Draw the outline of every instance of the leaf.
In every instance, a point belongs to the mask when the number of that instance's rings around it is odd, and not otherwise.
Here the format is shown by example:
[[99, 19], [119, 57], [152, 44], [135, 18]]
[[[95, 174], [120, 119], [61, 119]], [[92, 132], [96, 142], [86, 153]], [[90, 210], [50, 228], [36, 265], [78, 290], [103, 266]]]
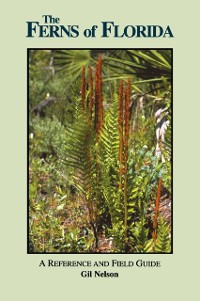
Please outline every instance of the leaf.
[[154, 243], [153, 239], [154, 238], [150, 239], [145, 243], [144, 252], [148, 253], [152, 251], [153, 243]]
[[128, 211], [128, 213], [134, 213], [135, 211], [135, 209], [133, 208], [129, 208]]
[[62, 201], [65, 199], [67, 199], [67, 197], [69, 196], [65, 195], [59, 200]]
[[62, 204], [58, 206], [57, 206], [56, 210], [57, 208], [57, 211], [63, 210], [63, 209], [65, 205], [65, 203]]

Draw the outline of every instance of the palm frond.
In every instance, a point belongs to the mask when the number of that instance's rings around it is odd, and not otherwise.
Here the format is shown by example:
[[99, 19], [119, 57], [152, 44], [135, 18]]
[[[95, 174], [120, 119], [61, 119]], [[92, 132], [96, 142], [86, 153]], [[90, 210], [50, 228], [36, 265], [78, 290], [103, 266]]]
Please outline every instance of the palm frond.
[[82, 69], [82, 67], [88, 65], [90, 62], [91, 57], [90, 54], [90, 50], [57, 50], [55, 51], [54, 52], [54, 63], [56, 70], [65, 72], [65, 76], [69, 76], [69, 77], [73, 75], [73, 78], [76, 78], [81, 73]]

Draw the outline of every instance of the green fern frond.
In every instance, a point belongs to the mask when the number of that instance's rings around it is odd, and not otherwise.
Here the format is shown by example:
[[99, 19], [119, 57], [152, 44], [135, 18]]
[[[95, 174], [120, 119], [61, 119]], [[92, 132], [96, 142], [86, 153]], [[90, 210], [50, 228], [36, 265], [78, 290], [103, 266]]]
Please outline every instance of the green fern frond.
[[156, 243], [155, 244], [155, 252], [158, 253], [170, 253], [171, 251], [171, 240], [170, 227], [166, 222], [163, 217], [160, 217], [158, 221], [157, 239]]
[[104, 124], [101, 135], [101, 140], [100, 142], [102, 151], [101, 152], [101, 159], [105, 166], [105, 162], [110, 166], [116, 167], [117, 163], [118, 154], [119, 146], [119, 141], [118, 120], [118, 100], [117, 95], [113, 95], [113, 101], [109, 109], [106, 114]]
[[140, 221], [138, 222], [137, 222], [133, 225], [131, 230], [134, 240], [133, 244], [135, 253], [136, 252], [146, 252], [146, 251], [148, 247], [147, 243], [148, 241], [148, 235], [149, 229], [146, 228], [144, 222]]
[[144, 247], [144, 251], [145, 253], [149, 253], [152, 252], [154, 243], [154, 241], [152, 237], [151, 239], [147, 240]]
[[93, 148], [95, 139], [93, 127], [88, 127], [88, 119], [87, 112], [83, 112], [81, 108], [80, 103], [77, 102], [76, 113], [76, 117], [74, 123], [68, 126], [66, 130], [67, 134], [65, 149], [65, 156], [64, 161], [67, 166], [74, 168], [74, 173], [75, 177], [81, 186], [83, 191], [87, 191], [87, 189], [92, 188], [88, 185], [92, 186], [92, 176], [95, 172], [95, 166], [94, 153]]
[[[122, 195], [122, 191], [119, 191], [118, 187], [119, 185], [119, 161], [118, 157], [119, 149], [119, 139], [118, 116], [118, 97], [115, 93], [113, 96], [112, 102], [109, 108], [106, 113], [102, 130], [99, 143], [99, 160], [101, 171], [100, 184], [103, 197], [103, 201], [105, 202], [110, 214], [113, 226], [121, 220], [123, 220], [124, 212], [124, 204], [121, 197]], [[104, 204], [100, 205], [104, 207]]]

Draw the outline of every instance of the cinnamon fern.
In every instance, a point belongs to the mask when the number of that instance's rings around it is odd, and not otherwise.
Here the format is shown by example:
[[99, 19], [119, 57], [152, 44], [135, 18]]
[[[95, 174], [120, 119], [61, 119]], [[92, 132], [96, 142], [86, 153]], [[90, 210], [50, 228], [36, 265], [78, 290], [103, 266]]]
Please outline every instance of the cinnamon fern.
[[108, 207], [112, 222], [114, 224], [122, 220], [123, 212], [123, 205], [120, 199], [120, 191], [118, 190], [119, 176], [118, 172], [119, 168], [118, 163], [119, 139], [118, 120], [118, 98], [116, 94], [114, 94], [111, 106], [106, 113], [105, 119], [99, 143], [101, 151], [100, 152], [100, 164], [102, 175], [100, 184], [103, 196]]
[[170, 225], [165, 221], [163, 217], [160, 217], [158, 221], [157, 239], [155, 243], [155, 253], [170, 253], [171, 251], [171, 234]]

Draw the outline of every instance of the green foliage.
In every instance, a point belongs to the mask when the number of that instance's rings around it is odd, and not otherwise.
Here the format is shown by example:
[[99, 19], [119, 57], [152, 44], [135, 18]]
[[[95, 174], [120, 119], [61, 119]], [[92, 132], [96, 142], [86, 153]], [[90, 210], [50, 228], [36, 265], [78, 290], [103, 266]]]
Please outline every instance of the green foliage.
[[89, 118], [87, 112], [83, 112], [80, 103], [80, 98], [75, 102], [77, 103], [76, 108], [75, 115], [74, 113], [75, 118], [73, 124], [66, 126], [67, 142], [65, 145], [63, 159], [66, 165], [72, 167], [74, 171], [74, 179], [77, 184], [86, 197], [87, 189], [92, 189], [92, 184], [91, 180], [96, 176], [95, 171], [94, 150], [95, 138], [94, 133], [94, 129], [89, 126]]
[[103, 166], [105, 166], [105, 162], [108, 163], [107, 167], [111, 167], [112, 166], [117, 172], [117, 164], [119, 148], [119, 141], [118, 120], [118, 98], [116, 94], [114, 94], [113, 97], [112, 102], [107, 112], [105, 117], [103, 129], [101, 133], [101, 142], [100, 140], [101, 148], [101, 162], [104, 162]]
[[53, 52], [44, 50], [30, 50], [29, 57], [29, 108], [30, 122], [35, 116], [33, 111], [36, 106], [46, 99], [47, 95], [49, 95], [55, 98], [55, 102], [51, 104], [44, 108], [44, 112], [47, 117], [52, 117], [54, 116], [64, 125], [69, 122], [73, 122], [74, 98], [80, 94], [80, 80], [74, 81], [65, 76], [62, 76], [55, 71], [55, 66], [53, 63]]
[[[72, 199], [69, 182], [53, 167], [41, 160], [31, 160], [31, 167], [29, 171], [29, 226], [30, 252], [62, 252], [66, 253], [75, 252], [87, 252], [92, 247], [94, 240], [94, 236], [89, 226], [87, 213], [83, 207], [81, 202], [77, 197], [75, 205]], [[86, 231], [87, 235], [83, 232]]]
[[148, 234], [149, 230], [146, 226], [145, 228], [145, 222], [143, 217], [142, 220], [138, 222], [133, 223], [130, 228], [131, 233], [132, 235], [130, 238], [130, 242], [134, 249], [134, 252], [138, 253], [142, 253], [146, 252], [147, 248], [148, 240]]
[[74, 76], [73, 77], [74, 81], [75, 79], [81, 72], [83, 66], [87, 65], [90, 61], [90, 51], [88, 50], [57, 50], [55, 51], [54, 52], [54, 60], [56, 68], [60, 71], [64, 71], [67, 78]]
[[[50, 252], [77, 253], [98, 252], [98, 239], [102, 239], [103, 234], [113, 238], [113, 245], [109, 252], [119, 253], [167, 253], [171, 252], [171, 230], [170, 221], [165, 220], [160, 211], [156, 233], [156, 239], [152, 238], [155, 203], [157, 192], [158, 179], [162, 176], [164, 189], [171, 193], [171, 97], [170, 92], [171, 70], [171, 54], [169, 50], [103, 50], [103, 83], [104, 117], [102, 130], [98, 136], [95, 132], [94, 111], [91, 121], [88, 102], [90, 89], [86, 87], [86, 110], [82, 107], [80, 94], [82, 66], [92, 65], [93, 70], [97, 54], [94, 50], [56, 50], [52, 51], [34, 50], [30, 53], [29, 84], [30, 121], [29, 130], [29, 148], [30, 152], [29, 167], [29, 218], [30, 252], [46, 253]], [[118, 97], [116, 93], [116, 83], [113, 79], [132, 77], [133, 81], [128, 154], [128, 171], [119, 175], [120, 166], [119, 157], [119, 112]], [[165, 162], [161, 163], [155, 155], [156, 137], [155, 133], [156, 125], [154, 114], [158, 108], [168, 108], [168, 125], [163, 150]], [[56, 102], [45, 109], [44, 117], [35, 115], [33, 110], [48, 93], [56, 97]], [[127, 181], [127, 191], [124, 187], [125, 177]], [[122, 189], [119, 184], [122, 180]], [[127, 216], [125, 212], [127, 203]]]
[[118, 97], [114, 93], [112, 103], [106, 114], [104, 123], [99, 144], [100, 144], [100, 166], [102, 175], [100, 184], [102, 192], [110, 214], [113, 226], [121, 220], [123, 215], [123, 202], [121, 202], [120, 196], [122, 192], [118, 190], [119, 180], [118, 172], [119, 168], [118, 158], [119, 148], [119, 142], [118, 119]]
[[171, 251], [171, 236], [170, 225], [166, 223], [166, 222], [163, 217], [160, 217], [158, 221], [158, 233], [157, 240], [154, 247], [156, 253], [170, 253]]
[[64, 152], [64, 148], [66, 137], [66, 131], [64, 126], [60, 123], [56, 117], [50, 118], [41, 119], [40, 117], [35, 117], [30, 124], [29, 133], [29, 143], [31, 154], [31, 155], [40, 157], [45, 154], [45, 157], [51, 155], [58, 157]]
[[117, 253], [117, 252], [121, 253], [125, 253], [124, 244], [124, 236], [125, 230], [124, 223], [123, 221], [119, 221], [114, 223], [111, 229], [109, 229], [109, 236], [110, 234], [113, 238], [113, 242], [114, 248], [115, 249], [111, 250], [113, 253]]

